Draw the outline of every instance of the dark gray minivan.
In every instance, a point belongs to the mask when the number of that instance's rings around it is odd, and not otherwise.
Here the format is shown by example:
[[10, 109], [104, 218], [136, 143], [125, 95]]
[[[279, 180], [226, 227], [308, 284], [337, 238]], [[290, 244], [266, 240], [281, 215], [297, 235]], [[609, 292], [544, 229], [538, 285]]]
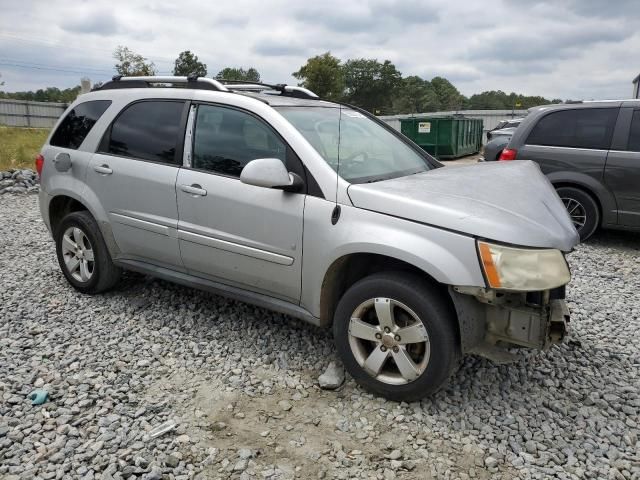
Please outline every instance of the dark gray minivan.
[[526, 159], [535, 161], [553, 184], [568, 210], [582, 240], [588, 238], [598, 227], [640, 230], [640, 100], [599, 101], [542, 106], [533, 108], [514, 133], [509, 143], [502, 153], [500, 160]]

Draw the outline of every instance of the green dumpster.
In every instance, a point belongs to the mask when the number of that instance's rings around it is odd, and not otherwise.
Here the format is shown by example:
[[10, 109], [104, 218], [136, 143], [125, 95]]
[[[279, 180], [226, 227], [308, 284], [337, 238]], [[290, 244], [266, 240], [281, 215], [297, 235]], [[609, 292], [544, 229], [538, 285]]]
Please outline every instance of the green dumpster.
[[454, 115], [454, 116], [416, 117], [401, 119], [401, 132], [429, 153], [439, 159], [451, 159], [473, 154], [479, 152], [482, 146], [483, 128], [483, 123], [482, 119], [467, 118], [463, 116]]

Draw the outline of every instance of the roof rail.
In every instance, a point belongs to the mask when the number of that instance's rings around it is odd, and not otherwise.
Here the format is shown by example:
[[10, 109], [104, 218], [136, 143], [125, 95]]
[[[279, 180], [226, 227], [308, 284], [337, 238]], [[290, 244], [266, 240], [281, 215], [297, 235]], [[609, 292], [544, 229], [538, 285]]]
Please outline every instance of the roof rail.
[[220, 79], [219, 81], [232, 91], [247, 91], [260, 92], [265, 90], [265, 88], [279, 92], [281, 95], [299, 98], [312, 99], [319, 99], [319, 96], [310, 90], [303, 87], [286, 85], [287, 84], [269, 84], [261, 82], [257, 82], [236, 80], [230, 80]]
[[229, 92], [228, 88], [217, 80], [194, 75], [186, 76], [123, 76], [117, 75], [101, 86], [92, 90], [102, 90], [126, 88], [144, 88], [149, 87], [155, 84], [164, 84], [183, 85], [187, 88], [213, 90]]

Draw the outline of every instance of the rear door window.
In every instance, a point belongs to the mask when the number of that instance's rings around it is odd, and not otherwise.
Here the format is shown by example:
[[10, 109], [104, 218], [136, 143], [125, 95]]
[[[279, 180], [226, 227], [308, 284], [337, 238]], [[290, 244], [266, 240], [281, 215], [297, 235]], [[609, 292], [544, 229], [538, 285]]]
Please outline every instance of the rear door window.
[[640, 110], [635, 110], [632, 117], [631, 127], [628, 142], [627, 150], [631, 151], [640, 152]]
[[166, 163], [176, 163], [181, 164], [182, 159], [178, 157], [177, 152], [184, 138], [184, 134], [182, 126], [182, 117], [185, 101], [159, 101], [143, 101], [135, 103], [125, 108], [112, 124], [109, 140], [104, 153], [137, 159]]
[[97, 121], [107, 109], [112, 102], [108, 100], [95, 100], [78, 104], [70, 111], [53, 134], [50, 143], [53, 146], [72, 149], [77, 149], [82, 143]]
[[550, 113], [541, 118], [532, 130], [526, 143], [532, 145], [537, 145], [594, 149], [609, 149], [614, 128], [619, 108], [585, 108], [581, 109], [562, 110]]

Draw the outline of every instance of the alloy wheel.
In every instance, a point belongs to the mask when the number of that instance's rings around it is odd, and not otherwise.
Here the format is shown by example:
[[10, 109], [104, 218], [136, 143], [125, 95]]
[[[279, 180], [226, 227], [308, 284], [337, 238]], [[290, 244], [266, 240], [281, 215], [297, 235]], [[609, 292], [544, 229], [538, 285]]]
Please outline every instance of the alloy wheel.
[[68, 272], [75, 280], [85, 283], [91, 279], [94, 273], [95, 265], [94, 251], [90, 242], [86, 234], [79, 227], [68, 227], [65, 231], [62, 237], [62, 243], [61, 247], [65, 266]]
[[581, 203], [576, 200], [572, 198], [561, 198], [561, 199], [567, 210], [576, 229], [579, 230], [585, 226], [586, 220], [586, 211], [584, 207]]
[[352, 314], [349, 323], [349, 345], [356, 361], [368, 374], [377, 380], [390, 385], [400, 385], [409, 383], [421, 376], [429, 363], [430, 353], [429, 335], [422, 321], [411, 309], [402, 303], [390, 298], [372, 298], [359, 305]]

